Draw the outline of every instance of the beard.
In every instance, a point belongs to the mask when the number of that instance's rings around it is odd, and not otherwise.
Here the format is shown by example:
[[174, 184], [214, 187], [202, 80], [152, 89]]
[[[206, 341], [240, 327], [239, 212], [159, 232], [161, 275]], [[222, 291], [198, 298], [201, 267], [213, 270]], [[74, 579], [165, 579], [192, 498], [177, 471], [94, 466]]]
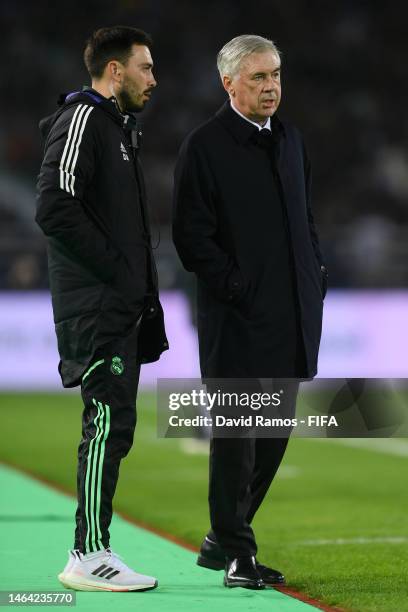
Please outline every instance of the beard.
[[122, 88], [117, 97], [120, 107], [123, 112], [141, 112], [145, 105], [145, 101], [143, 101], [143, 92], [140, 91], [136, 84], [132, 82], [129, 78], [125, 78], [123, 82]]
[[141, 101], [137, 101], [132, 97], [128, 91], [124, 89], [121, 93], [117, 96], [120, 108], [121, 108], [122, 112], [140, 112], [143, 110], [145, 103]]

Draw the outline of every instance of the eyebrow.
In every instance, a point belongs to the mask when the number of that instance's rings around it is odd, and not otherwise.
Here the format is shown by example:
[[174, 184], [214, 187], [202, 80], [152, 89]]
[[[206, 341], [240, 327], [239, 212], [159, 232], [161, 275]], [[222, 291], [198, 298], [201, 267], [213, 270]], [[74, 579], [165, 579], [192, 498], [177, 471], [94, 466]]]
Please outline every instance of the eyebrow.
[[147, 67], [151, 68], [153, 67], [153, 63], [148, 62], [144, 62], [139, 65], [142, 67]]
[[[259, 70], [255, 72], [254, 71], [253, 76], [260, 75], [264, 75], [271, 71], [269, 71], [263, 70], [265, 71]], [[278, 67], [277, 67], [270, 72], [272, 72], [274, 73], [281, 70], [281, 66], [280, 66]]]

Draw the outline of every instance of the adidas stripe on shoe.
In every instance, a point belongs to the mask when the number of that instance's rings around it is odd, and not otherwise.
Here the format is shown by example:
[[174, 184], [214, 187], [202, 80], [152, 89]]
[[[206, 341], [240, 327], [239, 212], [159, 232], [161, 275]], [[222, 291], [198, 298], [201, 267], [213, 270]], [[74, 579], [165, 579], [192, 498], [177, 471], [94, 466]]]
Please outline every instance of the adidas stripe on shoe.
[[157, 587], [158, 581], [153, 577], [137, 573], [128, 567], [117, 554], [113, 553], [109, 548], [98, 552], [86, 554], [79, 553], [71, 565], [68, 564], [62, 573], [58, 576], [62, 584], [67, 588], [84, 591], [144, 591], [153, 589]]

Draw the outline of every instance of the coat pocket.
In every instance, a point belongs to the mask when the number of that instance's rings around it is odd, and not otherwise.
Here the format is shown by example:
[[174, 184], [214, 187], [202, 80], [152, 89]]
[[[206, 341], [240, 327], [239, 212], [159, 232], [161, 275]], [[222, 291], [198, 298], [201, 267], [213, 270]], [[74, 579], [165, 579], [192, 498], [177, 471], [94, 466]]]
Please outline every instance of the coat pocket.
[[120, 261], [111, 284], [111, 288], [118, 298], [132, 310], [143, 302], [147, 292], [148, 271], [147, 246], [143, 243], [136, 243], [129, 245], [123, 245], [127, 248]]
[[236, 310], [245, 318], [249, 317], [249, 315], [251, 308], [251, 297], [250, 284], [240, 268], [236, 266], [230, 276], [229, 283], [235, 283], [236, 291], [231, 293], [231, 297], [229, 301], [232, 307]]
[[105, 285], [100, 284], [99, 285], [87, 286], [77, 288], [53, 293], [52, 300], [54, 315], [54, 320], [56, 324], [60, 322], [91, 313], [99, 311], [103, 298]]

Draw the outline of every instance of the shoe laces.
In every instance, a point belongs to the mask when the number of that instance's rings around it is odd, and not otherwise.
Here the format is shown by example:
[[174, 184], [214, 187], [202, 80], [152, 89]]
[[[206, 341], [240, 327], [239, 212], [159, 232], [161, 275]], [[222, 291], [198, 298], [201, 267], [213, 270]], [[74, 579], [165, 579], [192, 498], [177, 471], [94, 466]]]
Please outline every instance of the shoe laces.
[[120, 555], [114, 552], [109, 548], [110, 549], [106, 549], [109, 564], [115, 567], [117, 567], [121, 569], [129, 569], [124, 562], [123, 557]]

